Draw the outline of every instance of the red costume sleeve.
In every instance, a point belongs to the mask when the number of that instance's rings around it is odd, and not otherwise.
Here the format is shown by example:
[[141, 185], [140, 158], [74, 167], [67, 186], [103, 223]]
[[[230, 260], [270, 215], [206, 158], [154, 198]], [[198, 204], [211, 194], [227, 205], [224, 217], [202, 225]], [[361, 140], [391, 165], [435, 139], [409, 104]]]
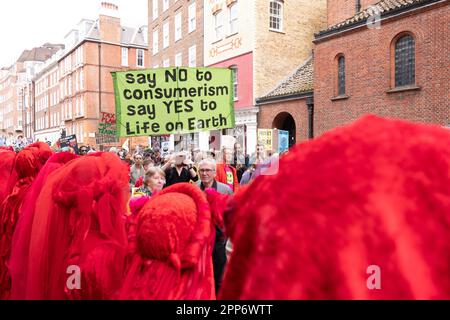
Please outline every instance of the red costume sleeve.
[[45, 164], [48, 159], [53, 153], [49, 146], [45, 143], [40, 142], [31, 145], [22, 150], [17, 156], [15, 162], [15, 171], [18, 179], [9, 195], [3, 202], [0, 207], [0, 298], [6, 299], [10, 297], [11, 283], [11, 279], [8, 267], [11, 251], [12, 239], [19, 216], [19, 212], [25, 197], [34, 179], [40, 170]]
[[226, 219], [234, 250], [227, 268], [220, 295], [220, 299], [255, 299], [450, 299], [450, 240], [450, 131], [440, 127], [379, 118], [370, 116], [344, 127], [333, 130], [312, 141], [298, 145], [280, 159], [279, 172], [275, 175], [261, 176], [236, 197], [231, 221]]
[[41, 170], [32, 185], [25, 199], [19, 215], [20, 215], [13, 237], [9, 270], [11, 274], [12, 284], [11, 300], [23, 300], [27, 298], [26, 292], [27, 274], [29, 263], [28, 257], [29, 251], [30, 240], [33, 222], [35, 214], [35, 205], [38, 197], [49, 175], [72, 160], [78, 157], [70, 153], [57, 153], [52, 156]]
[[[117, 156], [109, 153], [97, 153], [90, 156], [78, 158], [65, 166], [49, 175], [36, 202], [35, 214], [30, 238], [29, 259], [34, 262], [27, 267], [27, 299], [112, 299], [121, 284], [127, 243], [123, 218], [129, 196], [128, 187], [128, 169]], [[67, 286], [69, 275], [67, 271], [72, 265], [82, 269], [81, 290]]]
[[0, 205], [4, 201], [11, 191], [16, 182], [17, 178], [17, 174], [14, 167], [15, 165], [16, 153], [11, 150], [4, 149], [0, 149]]

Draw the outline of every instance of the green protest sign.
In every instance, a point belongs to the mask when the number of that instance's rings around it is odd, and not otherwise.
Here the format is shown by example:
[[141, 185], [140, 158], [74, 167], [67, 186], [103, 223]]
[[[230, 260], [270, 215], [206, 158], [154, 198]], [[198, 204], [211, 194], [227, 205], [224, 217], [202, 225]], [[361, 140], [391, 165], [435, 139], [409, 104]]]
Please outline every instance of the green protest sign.
[[233, 89], [232, 80], [232, 73], [231, 69], [211, 68], [180, 68], [171, 68], [127, 71], [123, 72], [112, 72], [115, 92], [117, 125], [117, 132], [120, 137], [149, 136], [157, 136], [169, 134], [181, 134], [231, 128], [235, 126]]

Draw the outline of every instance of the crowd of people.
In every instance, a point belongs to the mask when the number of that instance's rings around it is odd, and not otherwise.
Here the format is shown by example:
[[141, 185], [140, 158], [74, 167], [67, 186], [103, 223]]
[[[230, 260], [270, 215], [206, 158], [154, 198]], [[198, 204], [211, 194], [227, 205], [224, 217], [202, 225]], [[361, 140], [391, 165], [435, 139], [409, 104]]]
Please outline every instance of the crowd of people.
[[62, 300], [67, 299], [138, 300], [287, 299], [450, 299], [450, 188], [450, 131], [440, 127], [379, 118], [371, 116], [330, 132], [316, 139], [296, 146], [280, 158], [277, 169], [268, 174], [273, 158], [265, 158], [261, 148], [251, 158], [239, 153], [240, 147], [202, 154], [176, 153], [163, 158], [156, 150], [135, 152], [130, 159], [114, 149], [109, 152], [90, 152], [87, 147], [81, 147], [80, 155], [69, 152], [56, 153], [45, 143], [39, 142], [27, 146], [17, 153], [10, 147], [0, 147], [0, 299]]
[[[220, 152], [214, 151], [202, 152], [195, 150], [169, 153], [163, 157], [159, 150], [139, 147], [133, 153], [121, 148], [112, 147], [106, 152], [98, 152], [92, 147], [83, 145], [77, 148], [67, 147], [54, 150], [46, 143], [39, 142], [18, 148], [2, 147], [1, 151], [5, 158], [0, 169], [9, 179], [2, 181], [0, 217], [0, 297], [4, 299], [48, 299], [74, 298], [66, 290], [43, 293], [38, 291], [51, 288], [31, 282], [27, 283], [28, 279], [47, 276], [57, 270], [53, 268], [55, 249], [60, 255], [61, 262], [83, 265], [83, 281], [91, 281], [89, 272], [98, 272], [98, 267], [88, 264], [96, 259], [107, 260], [96, 263], [106, 263], [108, 258], [123, 259], [123, 269], [113, 269], [120, 274], [138, 272], [130, 266], [137, 256], [143, 257], [142, 251], [138, 254], [139, 249], [152, 251], [153, 258], [159, 258], [162, 252], [167, 251], [167, 244], [151, 250], [143, 247], [155, 235], [147, 235], [146, 240], [138, 241], [143, 221], [139, 221], [150, 199], [162, 199], [161, 194], [172, 200], [163, 205], [171, 212], [170, 206], [184, 196], [197, 202], [189, 214], [192, 221], [198, 221], [198, 214], [207, 215], [203, 224], [208, 223], [210, 227], [199, 230], [193, 225], [183, 240], [188, 241], [197, 231], [196, 242], [200, 239], [201, 249], [198, 243], [192, 245], [194, 251], [189, 254], [199, 260], [200, 253], [204, 266], [201, 285], [205, 291], [199, 297], [194, 291], [190, 291], [194, 297], [206, 299], [215, 298], [219, 291], [226, 265], [232, 250], [220, 214], [225, 208], [225, 200], [218, 195], [232, 196], [238, 189], [247, 172], [254, 172], [256, 167], [263, 164], [266, 158], [264, 150], [259, 146], [253, 157], [243, 155], [241, 146], [237, 143], [233, 148], [223, 148]], [[32, 242], [36, 237], [53, 238], [56, 230], [51, 231], [40, 219], [48, 221], [55, 219], [75, 233], [82, 231], [76, 228], [83, 218], [74, 213], [71, 219], [81, 219], [75, 222], [61, 220], [60, 213], [65, 211], [67, 215], [79, 210], [84, 199], [87, 207], [85, 214], [91, 221], [84, 226], [83, 232], [93, 236], [83, 239], [102, 248], [107, 252], [90, 251], [82, 243], [82, 239], [66, 239], [64, 250], [72, 253], [73, 257], [65, 256], [61, 250], [40, 246], [44, 253], [40, 258], [40, 269], [26, 264], [36, 260], [28, 258], [34, 254]], [[83, 298], [131, 298], [133, 289], [128, 287], [130, 297], [116, 290], [114, 294], [110, 293], [114, 275], [106, 276], [96, 274], [100, 278], [108, 280], [98, 292], [88, 292]], [[108, 207], [116, 209], [111, 215], [123, 214], [125, 238], [121, 237], [122, 232], [116, 218], [102, 214]], [[105, 226], [112, 228], [106, 242], [95, 236]], [[170, 249], [167, 254], [177, 261], [175, 266], [183, 262], [182, 257], [174, 258], [174, 251], [181, 250], [182, 246]], [[156, 295], [151, 298], [188, 298], [179, 292], [173, 297], [166, 291], [167, 296]], [[181, 221], [171, 221], [164, 232], [170, 234], [175, 225]], [[107, 191], [110, 204], [98, 200]], [[173, 237], [177, 239], [176, 244], [181, 241], [179, 231], [174, 231]], [[55, 185], [66, 192], [54, 192]], [[187, 217], [181, 209], [183, 216], [179, 219], [184, 223]], [[123, 199], [127, 199], [127, 209], [123, 209]], [[250, 183], [255, 177], [245, 179], [245, 184]], [[49, 179], [60, 171], [59, 178]], [[126, 193], [122, 188], [126, 176]], [[159, 215], [163, 212], [162, 206], [158, 206]], [[165, 221], [160, 221], [160, 226], [165, 226]], [[95, 208], [90, 203], [94, 198]], [[194, 271], [192, 276], [200, 278]], [[39, 199], [46, 205], [44, 209]], [[107, 171], [108, 166], [115, 169]], [[61, 181], [66, 181], [62, 188]], [[205, 274], [210, 269], [211, 275]], [[67, 190], [66, 185], [73, 186]]]

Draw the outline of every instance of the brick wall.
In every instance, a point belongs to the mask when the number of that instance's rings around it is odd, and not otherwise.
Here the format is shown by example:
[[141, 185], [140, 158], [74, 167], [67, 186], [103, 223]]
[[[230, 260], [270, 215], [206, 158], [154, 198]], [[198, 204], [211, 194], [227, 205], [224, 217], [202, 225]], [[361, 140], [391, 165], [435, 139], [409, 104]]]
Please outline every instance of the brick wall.
[[308, 111], [305, 99], [299, 99], [284, 102], [274, 103], [261, 106], [260, 111], [258, 115], [258, 128], [265, 129], [269, 129], [273, 128], [274, 121], [280, 113], [286, 112], [290, 114], [294, 119], [296, 126], [296, 143], [300, 143], [304, 141], [308, 140]]
[[[149, 49], [148, 56], [150, 61], [148, 65], [151, 68], [157, 65], [162, 68], [164, 59], [170, 59], [170, 66], [175, 66], [175, 55], [182, 52], [182, 66], [188, 66], [189, 52], [189, 47], [196, 45], [196, 54], [197, 66], [203, 66], [203, 53], [204, 49], [203, 44], [203, 0], [179, 0], [176, 2], [171, 1], [169, 9], [163, 13], [163, 6], [161, 0], [159, 0], [158, 11], [159, 11], [158, 18], [153, 21], [153, 1], [149, 0], [148, 7], [149, 7], [148, 28]], [[188, 6], [194, 2], [196, 3], [196, 30], [188, 34]], [[182, 16], [182, 38], [176, 42], [174, 41], [175, 31], [175, 15], [181, 11]], [[163, 24], [168, 21], [169, 23], [169, 47], [163, 49]], [[158, 43], [159, 47], [158, 53], [153, 56], [153, 31], [158, 28], [159, 39]]]
[[[344, 21], [349, 18], [356, 14], [356, 0], [327, 0], [327, 8], [328, 14], [327, 16], [328, 26], [332, 26]], [[370, 6], [380, 1], [381, 0], [361, 0], [360, 2], [361, 6], [361, 10], [364, 10]]]
[[327, 0], [327, 23], [329, 27], [343, 21], [352, 16], [356, 13], [356, 9], [355, 0]]
[[[317, 134], [348, 123], [368, 113], [389, 117], [401, 118], [416, 121], [446, 125], [450, 124], [450, 76], [448, 69], [450, 62], [450, 43], [447, 38], [450, 31], [449, 17], [450, 13], [450, 6], [448, 2], [427, 9], [383, 23], [380, 29], [361, 29], [317, 43], [315, 47], [315, 122]], [[416, 83], [420, 90], [387, 93], [392, 87], [393, 58], [391, 45], [396, 36], [405, 31], [411, 32], [415, 36], [416, 66]], [[346, 91], [349, 99], [332, 101], [336, 91], [337, 65], [335, 59], [338, 54], [344, 54], [346, 59]]]
[[120, 43], [121, 37], [121, 31], [120, 18], [102, 15], [100, 15], [99, 18], [99, 26], [100, 38], [105, 41], [116, 43]]
[[254, 96], [259, 97], [265, 95], [311, 55], [313, 35], [326, 27], [326, 0], [321, 0], [314, 1], [306, 0], [284, 1], [284, 23], [283, 32], [279, 32], [269, 31], [269, 1], [257, 0], [255, 6], [256, 29], [254, 58]]
[[[85, 103], [85, 119], [77, 120], [82, 123], [85, 136], [84, 144], [96, 145], [94, 137], [89, 137], [89, 133], [97, 133], [98, 131], [100, 97], [101, 99], [101, 112], [115, 113], [115, 103], [113, 83], [112, 79], [111, 72], [138, 68], [136, 58], [137, 53], [137, 48], [129, 48], [128, 52], [129, 62], [129, 67], [123, 67], [121, 57], [121, 46], [101, 43], [101, 53], [99, 61], [99, 43], [89, 42], [84, 44], [85, 59], [85, 63], [83, 68], [85, 76], [85, 86], [83, 95]], [[133, 142], [143, 144], [148, 138], [135, 138]], [[145, 65], [148, 66], [148, 54], [146, 53]], [[99, 85], [101, 85], [100, 90], [101, 94], [99, 98]], [[99, 62], [101, 66], [99, 69]]]

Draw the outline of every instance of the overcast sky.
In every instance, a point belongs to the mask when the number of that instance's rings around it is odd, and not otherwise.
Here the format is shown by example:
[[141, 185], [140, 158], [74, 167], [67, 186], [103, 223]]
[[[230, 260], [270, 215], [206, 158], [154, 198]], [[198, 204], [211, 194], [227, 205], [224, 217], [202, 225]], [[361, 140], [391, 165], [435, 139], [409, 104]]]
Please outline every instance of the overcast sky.
[[[0, 0], [0, 67], [5, 67], [14, 63], [19, 57], [23, 50], [39, 46], [47, 42], [54, 43], [63, 43], [64, 37], [82, 18], [97, 19], [101, 2], [107, 0]], [[106, 2], [118, 4], [122, 25], [133, 27], [148, 25], [147, 0], [110, 0]]]

